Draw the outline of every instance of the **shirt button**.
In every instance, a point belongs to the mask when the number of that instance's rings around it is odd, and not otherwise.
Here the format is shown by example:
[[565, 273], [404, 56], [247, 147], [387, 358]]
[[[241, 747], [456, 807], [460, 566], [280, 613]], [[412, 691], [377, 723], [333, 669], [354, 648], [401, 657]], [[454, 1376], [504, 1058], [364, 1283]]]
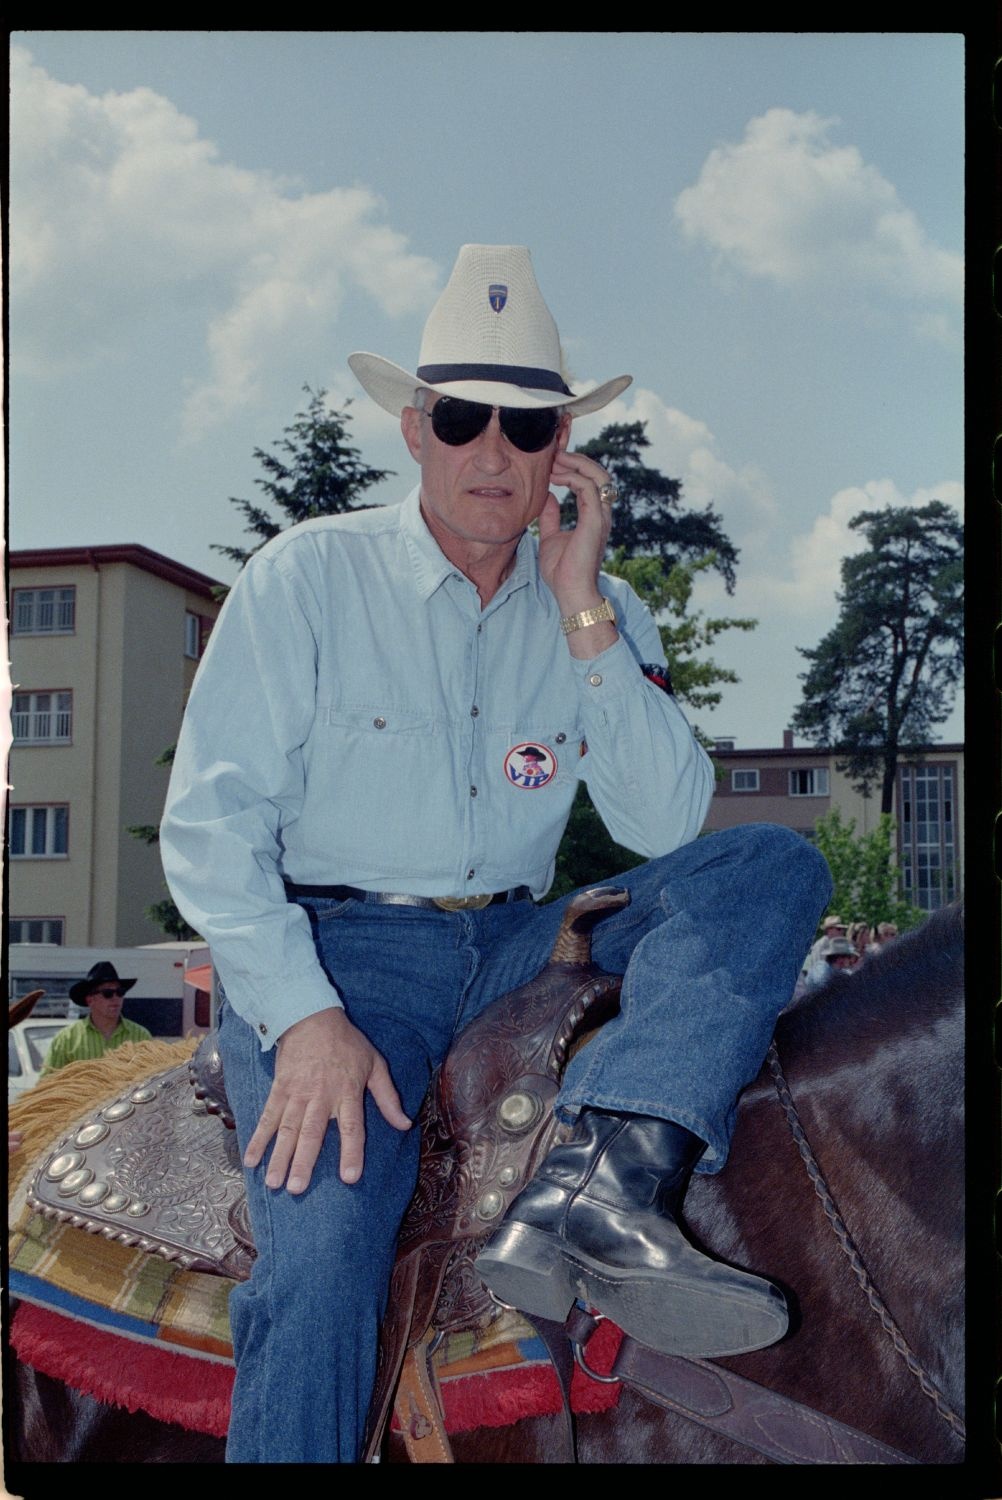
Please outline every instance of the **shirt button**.
[[268, 1035], [268, 1029], [267, 1025], [263, 1023], [259, 1023], [259, 1030], [262, 1035]]
[[472, 868], [468, 870], [466, 877], [468, 881], [475, 877], [475, 870]]
[[386, 720], [382, 716], [374, 718], [373, 725], [376, 729], [380, 730], [386, 728]]
[[589, 676], [588, 680], [591, 685], [596, 687], [602, 684], [603, 679], [601, 674], [596, 673]]
[[471, 709], [471, 717], [475, 717], [479, 716], [479, 710], [478, 706], [474, 705]]
[[566, 740], [566, 733], [561, 732], [556, 735], [555, 740], [557, 744], [563, 744]]
[[478, 789], [475, 785], [471, 785], [470, 789], [470, 793], [471, 797], [476, 797], [478, 793]]

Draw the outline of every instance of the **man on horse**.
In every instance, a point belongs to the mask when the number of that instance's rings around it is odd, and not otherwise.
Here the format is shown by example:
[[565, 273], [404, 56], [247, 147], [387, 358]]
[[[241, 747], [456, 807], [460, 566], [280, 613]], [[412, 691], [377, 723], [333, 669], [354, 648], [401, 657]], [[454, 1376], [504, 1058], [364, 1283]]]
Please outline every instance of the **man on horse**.
[[[419, 1143], [411, 1122], [454, 1034], [494, 999], [531, 979], [547, 960], [566, 903], [542, 904], [579, 778], [613, 836], [649, 861], [619, 879], [632, 899], [595, 931], [596, 962], [624, 977], [619, 1014], [567, 1066], [556, 1109], [573, 1130], [518, 1199], [477, 1266], [500, 1298], [538, 1316], [563, 1318], [579, 1295], [654, 1347], [693, 1354], [735, 1353], [769, 1344], [786, 1330], [785, 1299], [770, 1282], [712, 1261], [687, 1243], [676, 1218], [690, 1174], [724, 1166], [739, 1093], [756, 1074], [831, 888], [824, 860], [802, 837], [759, 825], [697, 839], [713, 787], [713, 770], [674, 699], [655, 622], [625, 582], [600, 572], [617, 492], [602, 467], [568, 446], [573, 417], [603, 408], [630, 383], [624, 375], [576, 396], [563, 380], [558, 335], [523, 247], [466, 245], [427, 323], [416, 373], [360, 352], [349, 363], [369, 394], [396, 417], [421, 479], [402, 504], [316, 519], [284, 531], [250, 560], [230, 594], [197, 675], [175, 760], [162, 837], [165, 871], [183, 914], [210, 942], [225, 991], [219, 1042], [245, 1164], [257, 1263], [230, 1303], [237, 1374], [227, 1455], [231, 1461], [354, 1461], [359, 1453], [398, 1226], [415, 1185]], [[564, 530], [552, 484], [573, 492], [577, 524]]]

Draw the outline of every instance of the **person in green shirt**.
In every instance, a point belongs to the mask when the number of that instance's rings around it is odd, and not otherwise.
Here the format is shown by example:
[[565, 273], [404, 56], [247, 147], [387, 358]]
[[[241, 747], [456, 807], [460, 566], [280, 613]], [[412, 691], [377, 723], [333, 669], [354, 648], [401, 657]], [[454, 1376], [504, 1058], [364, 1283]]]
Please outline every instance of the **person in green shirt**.
[[72, 1062], [99, 1057], [125, 1043], [151, 1040], [151, 1034], [146, 1028], [121, 1016], [124, 995], [136, 983], [136, 979], [120, 979], [113, 965], [107, 961], [100, 961], [92, 967], [87, 976], [70, 986], [70, 997], [77, 1004], [88, 1004], [90, 1015], [71, 1024], [55, 1036], [49, 1049], [43, 1069], [43, 1076]]

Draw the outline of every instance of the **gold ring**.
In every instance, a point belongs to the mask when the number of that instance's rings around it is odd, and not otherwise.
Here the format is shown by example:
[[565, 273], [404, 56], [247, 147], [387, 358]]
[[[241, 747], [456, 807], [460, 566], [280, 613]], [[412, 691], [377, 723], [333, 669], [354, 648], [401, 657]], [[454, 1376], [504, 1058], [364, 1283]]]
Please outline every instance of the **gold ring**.
[[618, 490], [615, 484], [609, 482], [600, 486], [598, 491], [600, 502], [607, 503], [611, 506], [615, 503], [618, 497]]

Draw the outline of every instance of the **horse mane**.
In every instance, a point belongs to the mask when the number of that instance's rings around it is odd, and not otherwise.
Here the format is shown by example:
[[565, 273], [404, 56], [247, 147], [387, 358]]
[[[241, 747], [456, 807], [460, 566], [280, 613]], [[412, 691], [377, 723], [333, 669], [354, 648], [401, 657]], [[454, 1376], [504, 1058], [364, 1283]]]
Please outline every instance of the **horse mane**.
[[963, 903], [959, 901], [933, 912], [919, 928], [909, 931], [866, 958], [854, 971], [835, 971], [828, 981], [782, 1013], [777, 1029], [777, 1040], [784, 1051], [810, 1052], [837, 1039], [840, 1052], [848, 1045], [857, 1056], [867, 1053], [891, 1034], [902, 1036], [917, 1028], [925, 1029], [963, 1007], [964, 921]]

